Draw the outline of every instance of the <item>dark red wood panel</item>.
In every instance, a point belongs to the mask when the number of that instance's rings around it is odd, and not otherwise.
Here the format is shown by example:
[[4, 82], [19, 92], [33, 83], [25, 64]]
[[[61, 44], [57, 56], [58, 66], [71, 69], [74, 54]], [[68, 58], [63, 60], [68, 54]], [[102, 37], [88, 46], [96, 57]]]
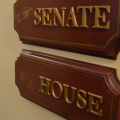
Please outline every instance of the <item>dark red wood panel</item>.
[[[16, 85], [18, 86], [21, 96], [22, 96], [35, 103], [61, 116], [68, 120], [119, 120], [120, 118], [119, 114], [120, 110], [120, 85], [119, 81], [116, 76], [116, 70], [112, 68], [105, 67], [78, 61], [50, 55], [32, 51], [24, 50], [23, 51], [20, 56], [17, 60], [15, 64], [15, 73]], [[46, 86], [43, 86], [43, 92], [39, 91], [42, 89], [40, 76], [44, 77], [43, 84], [47, 84], [47, 81], [50, 81], [48, 89], [46, 89]], [[65, 95], [66, 91], [65, 85], [68, 85], [68, 93], [69, 94]], [[67, 96], [70, 103], [66, 102], [65, 96]], [[77, 103], [82, 107], [83, 108], [78, 107]], [[101, 114], [99, 116], [98, 114], [101, 110]], [[78, 91], [82, 91], [79, 94]], [[50, 87], [53, 85], [55, 87]], [[93, 95], [92, 97], [91, 99], [91, 94]], [[60, 98], [54, 98], [56, 97], [54, 96], [58, 97]], [[72, 98], [73, 95], [74, 101]], [[53, 94], [54, 92], [55, 96]], [[50, 95], [47, 94], [49, 93]], [[81, 95], [81, 100], [80, 98]], [[96, 106], [94, 105], [97, 104]]]
[[[20, 39], [23, 43], [38, 45], [43, 46], [59, 49], [75, 52], [104, 57], [114, 59], [116, 59], [119, 51], [120, 45], [120, 0], [88, 0], [65, 0], [67, 1], [61, 0], [29, 0], [18, 0], [15, 5], [14, 8], [14, 12], [15, 20], [14, 25], [15, 23], [15, 29], [19, 35]], [[60, 23], [56, 17], [56, 19], [57, 27], [53, 26], [53, 21], [54, 23], [53, 16], [53, 11], [52, 9], [52, 13], [49, 14], [50, 17], [50, 21], [46, 21], [48, 25], [52, 19], [52, 26], [42, 26], [40, 23], [37, 27], [34, 23], [34, 20], [38, 20], [37, 19], [34, 15], [34, 10], [37, 8], [57, 8], [61, 16], [62, 12], [61, 8], [66, 6], [64, 24], [66, 24], [71, 7], [73, 7], [77, 23], [79, 27], [72, 27], [73, 24], [72, 21], [69, 21], [70, 27], [62, 27]], [[110, 12], [109, 12], [104, 8], [100, 8], [100, 15], [101, 17], [104, 11], [105, 15], [105, 23], [101, 18], [97, 19], [99, 20], [99, 25], [102, 26], [106, 26], [107, 22], [110, 22], [110, 28], [108, 29], [92, 28], [95, 24], [95, 17], [96, 19], [95, 10], [96, 12], [95, 6], [109, 6], [110, 8]], [[78, 6], [93, 6], [92, 11], [91, 13], [89, 9], [86, 9], [86, 24], [89, 28], [81, 27], [82, 23], [82, 17], [83, 19], [82, 9], [80, 9], [78, 13], [77, 10]], [[42, 16], [42, 12], [38, 15]]]

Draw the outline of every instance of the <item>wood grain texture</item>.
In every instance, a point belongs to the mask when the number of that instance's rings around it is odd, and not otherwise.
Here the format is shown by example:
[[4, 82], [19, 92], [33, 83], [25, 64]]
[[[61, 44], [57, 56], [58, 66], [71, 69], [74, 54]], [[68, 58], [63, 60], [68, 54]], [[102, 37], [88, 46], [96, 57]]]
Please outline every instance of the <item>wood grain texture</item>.
[[[64, 50], [91, 55], [108, 58], [113, 59], [117, 59], [117, 55], [120, 49], [120, 0], [101, 0], [96, 1], [94, 0], [86, 0], [88, 1], [82, 0], [65, 0], [67, 1], [61, 0], [43, 0], [45, 1], [39, 0], [18, 0], [14, 6], [14, 21], [15, 29], [19, 35], [20, 39], [23, 43], [41, 46]], [[105, 24], [100, 18], [100, 26], [105, 26], [108, 21], [110, 21], [110, 28], [109, 30], [101, 29], [97, 29], [91, 28], [94, 26], [95, 18], [95, 8], [93, 8], [93, 12], [91, 14], [89, 10], [87, 10], [87, 24], [90, 28], [73, 28], [72, 25], [72, 20], [70, 23], [70, 27], [62, 27], [57, 19], [56, 23], [57, 21], [57, 27], [51, 26], [53, 27], [50, 27], [39, 25], [38, 26], [34, 25], [34, 20], [36, 19], [34, 16], [34, 10], [37, 8], [50, 8], [57, 7], [61, 15], [61, 9], [62, 7], [66, 7], [65, 14], [65, 25], [70, 11], [70, 7], [74, 7], [74, 9], [77, 21], [79, 26], [82, 24], [82, 11], [81, 9], [78, 13], [77, 11], [77, 7], [79, 6], [110, 6], [110, 13], [107, 13], [106, 9], [100, 9], [100, 14], [102, 15], [104, 11], [106, 15]], [[53, 20], [53, 13], [51, 13], [50, 16], [50, 20]], [[40, 16], [42, 15], [41, 13]]]
[[[112, 68], [105, 67], [87, 63], [64, 58], [47, 54], [31, 51], [25, 50], [24, 49], [18, 58], [15, 64], [15, 77], [16, 85], [18, 86], [21, 96], [57, 114], [63, 117], [68, 120], [81, 120], [79, 119], [86, 120], [119, 120], [120, 118], [119, 111], [120, 113], [120, 83], [116, 75], [116, 70]], [[85, 108], [81, 109], [76, 106], [76, 101], [79, 101], [78, 100], [77, 96], [72, 104], [68, 104], [64, 99], [64, 95], [62, 95], [60, 99], [56, 99], [51, 95], [49, 96], [39, 91], [40, 87], [40, 80], [39, 76], [43, 76], [43, 77], [51, 79], [51, 82], [56, 81], [58, 81], [61, 85], [66, 84], [73, 87], [77, 88], [77, 90], [83, 90], [87, 92], [87, 96], [85, 98], [87, 104]], [[87, 111], [89, 107], [89, 97], [88, 92], [98, 95], [103, 97], [103, 102], [98, 104], [100, 105], [99, 106], [98, 110], [94, 108], [94, 111], [98, 112], [103, 109], [103, 113], [102, 117], [100, 117]], [[69, 90], [68, 94], [70, 101], [72, 92], [71, 89], [67, 89]], [[59, 94], [56, 86], [55, 89], [55, 94]], [[75, 95], [76, 97], [76, 92]]]

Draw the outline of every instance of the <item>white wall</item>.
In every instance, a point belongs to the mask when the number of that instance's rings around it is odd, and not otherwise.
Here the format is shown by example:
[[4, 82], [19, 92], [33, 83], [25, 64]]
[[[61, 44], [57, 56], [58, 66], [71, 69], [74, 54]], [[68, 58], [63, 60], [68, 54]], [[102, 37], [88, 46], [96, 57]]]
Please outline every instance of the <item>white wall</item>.
[[38, 51], [55, 55], [57, 55], [74, 59], [91, 63], [93, 63], [105, 66], [112, 67], [117, 69], [117, 73], [120, 79], [120, 55], [119, 53], [118, 58], [115, 62], [115, 60], [109, 60], [107, 59], [90, 56], [79, 54], [73, 53], [57, 50], [41, 47], [37, 47], [35, 46], [22, 44], [22, 43], [19, 39], [18, 35], [14, 29], [13, 21], [13, 4], [17, 1], [15, 0], [0, 0], [0, 120], [49, 120], [64, 120], [64, 119], [53, 113], [21, 97], [18, 89], [16, 85], [15, 84], [15, 61], [20, 54], [23, 48], [24, 49]]

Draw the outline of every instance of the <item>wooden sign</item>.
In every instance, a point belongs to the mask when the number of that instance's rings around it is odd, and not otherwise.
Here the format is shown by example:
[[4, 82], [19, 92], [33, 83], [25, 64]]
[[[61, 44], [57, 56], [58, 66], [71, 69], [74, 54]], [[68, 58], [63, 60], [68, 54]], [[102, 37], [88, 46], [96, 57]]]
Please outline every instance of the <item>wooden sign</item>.
[[15, 29], [19, 35], [20, 39], [23, 43], [38, 45], [43, 46], [59, 49], [75, 52], [104, 57], [112, 59], [116, 59], [118, 53], [120, 49], [120, 0], [103, 0], [105, 1], [97, 0], [56, 0], [21, 0], [17, 0], [17, 1], [14, 7], [14, 19]]
[[16, 85], [18, 86], [21, 96], [59, 115], [63, 117], [68, 120], [120, 120], [120, 83], [117, 78], [115, 69], [86, 63], [72, 60], [64, 58], [36, 52], [24, 50], [23, 51], [20, 56], [17, 60], [15, 64], [15, 73]]

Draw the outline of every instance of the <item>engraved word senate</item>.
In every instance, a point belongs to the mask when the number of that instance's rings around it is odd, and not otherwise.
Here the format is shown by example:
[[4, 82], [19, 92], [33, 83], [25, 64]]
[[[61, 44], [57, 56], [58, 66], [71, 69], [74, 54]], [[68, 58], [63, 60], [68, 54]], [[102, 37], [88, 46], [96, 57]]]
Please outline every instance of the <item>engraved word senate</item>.
[[[71, 6], [70, 11], [65, 25], [65, 13], [66, 7], [62, 7], [61, 10], [62, 10], [62, 14], [61, 16], [57, 8], [36, 8], [34, 11], [34, 16], [37, 18], [34, 20], [34, 24], [36, 25], [40, 25], [40, 24], [44, 26], [57, 26], [56, 19], [56, 17], [59, 21], [61, 26], [64, 27], [70, 27], [69, 21], [70, 22], [71, 20], [73, 24], [72, 27], [75, 27], [80, 28], [78, 27], [88, 28], [87, 21], [87, 11], [86, 13], [87, 9], [88, 9], [91, 14], [93, 10], [94, 7], [95, 11], [95, 19], [94, 26], [92, 26], [92, 28], [109, 29], [110, 27], [110, 21], [107, 22], [106, 21], [106, 13], [104, 12], [100, 12], [101, 9], [106, 9], [106, 12], [109, 13], [110, 13], [110, 6], [78, 6], [77, 8], [77, 12], [79, 12], [81, 8], [82, 10], [82, 25], [79, 26], [77, 22], [76, 16], [75, 13], [74, 7], [72, 7]], [[101, 18], [102, 22], [106, 22], [106, 23], [106, 25], [104, 26], [100, 26], [100, 20]], [[50, 14], [52, 14], [53, 12], [53, 20], [50, 20]], [[41, 18], [40, 13], [42, 13], [42, 17]]]

